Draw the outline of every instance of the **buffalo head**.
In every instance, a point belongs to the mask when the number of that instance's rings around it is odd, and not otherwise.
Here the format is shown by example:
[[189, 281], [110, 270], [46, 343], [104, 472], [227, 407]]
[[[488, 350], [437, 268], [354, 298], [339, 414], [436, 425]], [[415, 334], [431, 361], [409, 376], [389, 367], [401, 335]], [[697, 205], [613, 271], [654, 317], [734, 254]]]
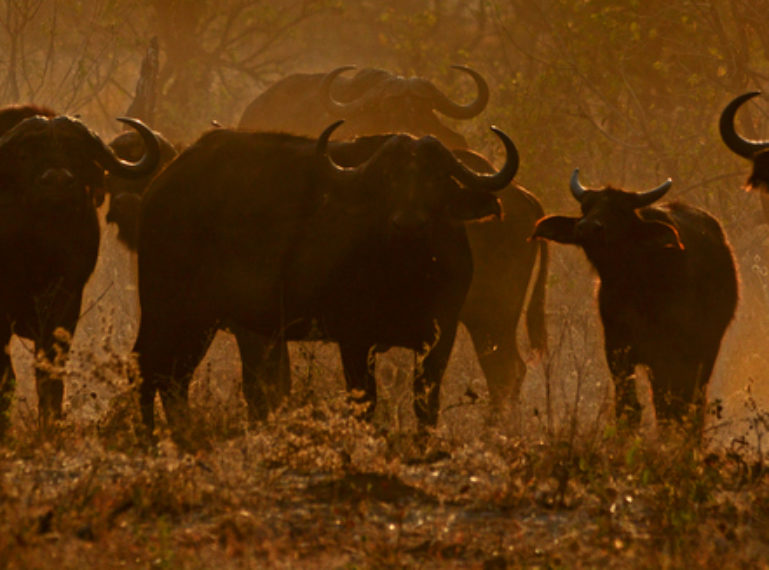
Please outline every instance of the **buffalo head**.
[[117, 119], [136, 129], [144, 140], [147, 150], [140, 160], [134, 163], [124, 161], [117, 157], [99, 137], [78, 120], [67, 116], [34, 116], [23, 120], [0, 137], [0, 199], [6, 202], [12, 201], [61, 212], [71, 209], [78, 209], [90, 203], [98, 207], [104, 200], [104, 172], [128, 178], [141, 178], [156, 168], [159, 156], [158, 144], [152, 132], [138, 120], [126, 118]]
[[[138, 178], [128, 179], [124, 177], [111, 175], [107, 175], [105, 188], [110, 197], [109, 208], [105, 218], [108, 223], [115, 223], [118, 227], [118, 239], [132, 250], [136, 249], [139, 213], [141, 202], [142, 194], [156, 174], [178, 154], [177, 150], [161, 133], [153, 132], [158, 142], [160, 155], [157, 167], [147, 175]], [[126, 131], [117, 136], [108, 144], [118, 157], [124, 160], [135, 161], [140, 160], [145, 150], [142, 135], [134, 131]]]
[[351, 66], [338, 67], [325, 76], [319, 89], [320, 96], [331, 115], [349, 121], [351, 130], [358, 134], [371, 134], [385, 132], [407, 132], [418, 136], [433, 135], [450, 148], [467, 147], [465, 138], [443, 125], [435, 115], [434, 110], [450, 118], [467, 119], [477, 116], [486, 108], [489, 96], [488, 85], [480, 74], [467, 66], [451, 66], [470, 75], [476, 83], [478, 93], [474, 101], [464, 105], [453, 102], [431, 82], [419, 77], [402, 77], [375, 69], [363, 69], [350, 81], [346, 90], [346, 100], [340, 101], [333, 97], [333, 82], [343, 72], [355, 68]]
[[[387, 213], [389, 217], [386, 223], [394, 234], [429, 231], [431, 221], [458, 223], [502, 215], [501, 206], [494, 192], [505, 188], [516, 174], [519, 162], [517, 148], [506, 134], [496, 127], [491, 129], [503, 142], [507, 155], [504, 166], [497, 173], [483, 174], [474, 172], [461, 163], [453, 154], [434, 137], [428, 136], [417, 139], [409, 135], [393, 135], [367, 160], [358, 166], [345, 168], [334, 163], [327, 151], [328, 137], [341, 124], [341, 120], [327, 128], [318, 140], [316, 153], [330, 176], [342, 187], [352, 189], [347, 195], [352, 202], [364, 203], [368, 195], [388, 203], [378, 205], [374, 210]], [[385, 191], [372, 191], [383, 186]]]
[[747, 101], [761, 93], [757, 91], [743, 94], [735, 98], [724, 109], [719, 120], [719, 128], [722, 139], [728, 148], [738, 155], [753, 162], [753, 170], [746, 183], [746, 189], [759, 189], [769, 193], [769, 141], [755, 141], [747, 139], [738, 134], [735, 129], [734, 121], [737, 110]]
[[638, 193], [607, 187], [600, 190], [590, 190], [583, 187], [578, 178], [579, 169], [575, 169], [569, 185], [573, 196], [579, 203], [582, 211], [581, 217], [548, 216], [537, 222], [533, 236], [562, 243], [582, 246], [593, 263], [599, 258], [622, 254], [629, 247], [652, 245], [683, 249], [676, 229], [671, 225], [662, 221], [642, 219], [637, 210], [650, 205], [666, 194], [673, 182], [669, 179], [654, 189]]

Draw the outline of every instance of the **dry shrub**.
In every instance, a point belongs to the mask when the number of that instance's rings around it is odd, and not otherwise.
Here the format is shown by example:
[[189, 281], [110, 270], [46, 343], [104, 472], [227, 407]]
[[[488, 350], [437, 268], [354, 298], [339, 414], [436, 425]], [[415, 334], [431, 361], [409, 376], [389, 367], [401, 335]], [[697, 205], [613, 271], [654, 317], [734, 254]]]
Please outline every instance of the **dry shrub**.
[[371, 424], [360, 419], [368, 404], [358, 403], [345, 392], [340, 392], [327, 399], [323, 399], [294, 408], [283, 408], [276, 413], [253, 435], [263, 460], [269, 465], [280, 465], [291, 469], [309, 472], [336, 472], [346, 469], [365, 471], [382, 469], [384, 460], [385, 441]]

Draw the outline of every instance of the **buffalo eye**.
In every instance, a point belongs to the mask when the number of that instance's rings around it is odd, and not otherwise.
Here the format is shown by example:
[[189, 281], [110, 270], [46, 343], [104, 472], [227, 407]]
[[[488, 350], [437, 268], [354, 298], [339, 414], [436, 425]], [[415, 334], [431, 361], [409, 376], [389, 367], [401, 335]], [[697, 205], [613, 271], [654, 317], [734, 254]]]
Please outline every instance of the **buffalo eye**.
[[588, 238], [600, 235], [604, 232], [605, 228], [604, 224], [600, 220], [590, 219], [581, 219], [576, 225], [576, 234], [578, 238]]

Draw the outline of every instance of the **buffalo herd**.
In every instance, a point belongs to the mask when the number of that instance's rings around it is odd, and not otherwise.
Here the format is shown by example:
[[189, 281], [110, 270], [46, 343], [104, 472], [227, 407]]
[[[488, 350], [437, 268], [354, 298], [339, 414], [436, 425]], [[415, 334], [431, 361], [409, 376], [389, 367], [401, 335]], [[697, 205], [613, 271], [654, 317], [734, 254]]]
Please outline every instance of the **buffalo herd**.
[[[293, 74], [274, 84], [248, 105], [237, 128], [214, 128], [182, 150], [135, 118], [120, 118], [130, 129], [107, 144], [78, 120], [43, 107], [22, 105], [0, 109], [0, 245], [3, 273], [0, 284], [3, 354], [0, 375], [0, 439], [7, 433], [15, 380], [7, 346], [13, 334], [31, 339], [40, 358], [64, 358], [80, 315], [82, 291], [95, 266], [100, 236], [97, 209], [109, 194], [107, 221], [118, 225], [118, 239], [138, 254], [141, 323], [135, 345], [141, 379], [139, 402], [144, 425], [152, 434], [158, 393], [175, 439], [189, 445], [188, 387], [217, 329], [231, 330], [240, 349], [244, 395], [250, 421], [264, 420], [291, 391], [286, 342], [313, 338], [338, 342], [347, 387], [371, 415], [377, 401], [373, 354], [395, 346], [415, 350], [414, 409], [421, 430], [438, 424], [440, 386], [460, 321], [469, 331], [494, 404], [516, 403], [526, 367], [515, 333], [524, 314], [532, 352], [546, 352], [544, 300], [549, 241], [579, 246], [598, 275], [598, 316], [603, 326], [606, 360], [614, 382], [616, 417], [636, 429], [642, 417], [634, 380], [638, 364], [648, 368], [655, 412], [660, 420], [679, 422], [692, 410], [701, 416], [706, 400], [706, 389], [725, 331], [735, 314], [739, 283], [733, 255], [720, 223], [704, 210], [676, 201], [659, 203], [673, 183], [669, 180], [646, 192], [584, 188], [575, 169], [569, 187], [582, 212], [577, 216], [545, 215], [539, 200], [513, 181], [520, 159], [514, 143], [501, 129], [491, 127], [506, 151], [503, 167], [496, 169], [435, 114], [466, 120], [481, 114], [489, 100], [489, 87], [480, 73], [465, 66], [453, 66], [475, 85], [476, 96], [466, 104], [454, 102], [430, 81], [368, 68], [349, 76], [350, 66], [318, 74]], [[735, 112], [758, 92], [738, 96], [722, 112], [719, 131], [727, 148], [754, 163], [746, 186], [769, 189], [769, 141], [752, 141], [735, 133]], [[43, 365], [36, 370], [40, 425], [45, 428], [62, 415], [63, 381]]]

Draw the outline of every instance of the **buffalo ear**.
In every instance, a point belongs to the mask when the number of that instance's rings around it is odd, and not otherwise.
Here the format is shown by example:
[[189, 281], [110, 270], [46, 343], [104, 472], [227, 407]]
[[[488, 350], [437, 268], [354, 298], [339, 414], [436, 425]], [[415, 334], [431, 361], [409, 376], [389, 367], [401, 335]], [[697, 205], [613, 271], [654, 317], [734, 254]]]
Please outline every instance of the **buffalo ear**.
[[655, 221], [646, 221], [643, 225], [643, 232], [642, 239], [648, 243], [652, 243], [656, 246], [666, 248], [684, 250], [684, 246], [680, 239], [680, 235], [675, 227], [669, 223], [653, 220]]
[[579, 218], [554, 215], [552, 216], [547, 216], [541, 219], [536, 223], [534, 232], [531, 238], [539, 238], [546, 239], [565, 244], [576, 244], [575, 233], [575, 228]]
[[459, 221], [482, 220], [486, 218], [493, 217], [501, 218], [502, 214], [502, 209], [500, 201], [495, 195], [482, 191], [473, 191], [464, 189], [456, 193], [454, 197], [448, 206], [448, 215], [452, 218]]
[[754, 158], [753, 170], [745, 185], [745, 190], [756, 190], [762, 192], [764, 194], [769, 192], [769, 151], [761, 151]]

